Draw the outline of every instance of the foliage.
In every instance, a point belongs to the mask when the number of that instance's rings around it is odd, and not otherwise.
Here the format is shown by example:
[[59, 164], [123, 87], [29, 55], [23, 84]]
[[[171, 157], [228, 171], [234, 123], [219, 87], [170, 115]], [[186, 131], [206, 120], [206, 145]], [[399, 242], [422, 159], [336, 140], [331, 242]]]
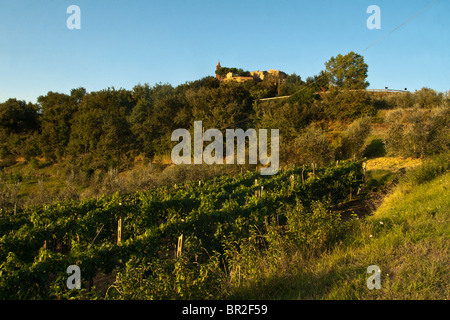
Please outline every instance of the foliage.
[[370, 122], [371, 122], [369, 117], [364, 117], [356, 120], [349, 126], [343, 134], [341, 144], [342, 159], [351, 159], [355, 160], [361, 158], [364, 150], [363, 148], [366, 140], [369, 135], [371, 131]]
[[340, 222], [340, 215], [336, 213], [331, 212], [329, 204], [322, 202], [312, 202], [310, 209], [306, 208], [299, 202], [292, 208], [288, 208], [285, 212], [287, 219], [287, 231], [288, 239], [296, 244], [300, 251], [309, 252], [319, 252], [324, 249], [327, 244], [332, 243], [335, 237], [339, 234], [339, 230], [342, 226]]
[[341, 89], [337, 87], [332, 87], [330, 90], [321, 94], [322, 100], [323, 112], [327, 119], [346, 121], [354, 120], [360, 117], [368, 116], [372, 116], [375, 110], [367, 92], [363, 90], [353, 90]]
[[83, 88], [73, 89], [70, 96], [65, 94], [50, 92], [45, 96], [41, 96], [37, 99], [42, 111], [41, 123], [40, 148], [44, 156], [49, 160], [55, 160], [60, 159], [66, 155], [66, 148], [69, 142], [72, 126], [72, 120], [78, 109], [78, 105], [85, 95], [87, 91]]
[[402, 179], [402, 183], [408, 183], [412, 185], [420, 185], [431, 181], [437, 177], [446, 173], [450, 168], [450, 154], [447, 152], [435, 156], [425, 161], [422, 165], [415, 169], [407, 173]]
[[401, 111], [394, 114], [393, 118], [395, 119], [390, 125], [386, 140], [386, 147], [389, 154], [395, 155], [419, 157], [448, 152], [450, 147], [449, 143], [450, 133], [450, 125], [449, 108], [444, 107], [437, 110], [435, 114], [431, 115], [427, 112], [424, 112], [420, 109], [413, 109], [410, 113], [406, 115], [406, 124], [398, 120], [402, 117]]
[[[28, 157], [30, 153], [35, 153], [39, 152], [35, 150], [31, 151], [30, 140], [33, 139], [39, 128], [39, 116], [38, 111], [39, 109], [37, 105], [23, 101], [19, 101], [16, 99], [10, 99], [5, 102], [0, 104], [0, 158], [5, 159], [8, 157], [14, 157], [23, 156]], [[26, 146], [25, 151], [22, 146]]]
[[[314, 256], [303, 257], [304, 251], [290, 246], [284, 238], [273, 236], [273, 246], [259, 254], [262, 251], [251, 250], [251, 244], [247, 245], [247, 255], [238, 257], [240, 281], [233, 281], [230, 299], [255, 300], [384, 300], [448, 300], [450, 296], [448, 284], [449, 266], [448, 262], [449, 244], [448, 240], [450, 200], [448, 190], [450, 186], [450, 172], [430, 176], [419, 184], [408, 179], [401, 182], [391, 190], [382, 203], [371, 215], [363, 219], [354, 217], [346, 221], [351, 227], [326, 251]], [[366, 272], [369, 265], [378, 265], [381, 269], [381, 288], [377, 290], [368, 290], [366, 285], [369, 276]]]
[[241, 76], [246, 77], [250, 76], [250, 72], [249, 71], [245, 71], [241, 68], [227, 67], [221, 67], [216, 70], [215, 74], [222, 77], [226, 77], [228, 73], [232, 72], [233, 76]]
[[302, 134], [295, 140], [295, 145], [301, 158], [300, 163], [307, 164], [315, 163], [321, 166], [329, 164], [332, 155], [327, 138], [326, 133], [322, 129], [322, 128], [314, 124], [312, 124], [306, 128]]
[[[258, 171], [244, 173], [237, 177], [222, 176], [205, 181], [199, 186], [198, 182], [186, 182], [184, 186], [162, 187], [143, 192], [122, 195], [118, 194], [80, 201], [72, 200], [53, 204], [27, 207], [15, 213], [7, 206], [0, 217], [0, 298], [5, 299], [15, 298], [26, 299], [80, 298], [85, 294], [114, 299], [168, 298], [183, 299], [214, 298], [220, 295], [227, 268], [224, 251], [229, 244], [244, 241], [256, 230], [263, 230], [267, 219], [273, 219], [275, 213], [281, 204], [295, 204], [300, 198], [305, 209], [312, 213], [313, 219], [305, 218], [301, 225], [292, 222], [292, 226], [311, 235], [304, 245], [320, 247], [329, 241], [334, 229], [328, 235], [323, 228], [328, 228], [327, 209], [317, 201], [334, 204], [347, 198], [351, 189], [356, 190], [363, 182], [361, 163], [345, 162], [338, 166], [316, 169], [314, 176], [309, 169], [294, 167], [275, 176], [260, 177]], [[74, 263], [82, 269], [83, 289], [89, 289], [84, 293], [71, 293], [64, 285], [66, 268]], [[91, 279], [100, 273], [107, 274], [118, 273], [117, 280], [107, 294], [95, 291], [89, 284]], [[182, 233], [185, 237], [185, 245], [181, 258], [174, 259], [171, 246]], [[123, 218], [124, 231], [122, 243], [116, 244], [117, 220]], [[296, 220], [288, 212], [288, 218]], [[293, 182], [290, 175], [296, 176]]]
[[326, 69], [331, 86], [335, 86], [341, 88], [350, 90], [355, 89], [366, 89], [370, 84], [366, 81], [367, 77], [368, 65], [364, 62], [364, 58], [360, 55], [355, 53], [352, 51], [345, 55], [339, 54], [335, 57], [330, 58], [330, 60], [325, 63]]
[[[215, 77], [209, 76], [182, 84], [175, 87], [169, 84], [138, 84], [131, 90], [110, 88], [89, 93], [83, 88], [72, 89], [69, 94], [53, 92], [40, 96], [37, 104], [10, 99], [0, 105], [0, 167], [8, 167], [22, 158], [29, 162], [44, 158], [47, 164], [68, 162], [90, 175], [97, 170], [117, 169], [121, 172], [133, 166], [137, 158], [147, 161], [169, 157], [173, 146], [171, 135], [174, 130], [180, 128], [192, 130], [194, 121], [203, 121], [204, 128], [272, 128], [280, 130], [280, 158], [283, 164], [295, 163], [299, 157], [295, 141], [311, 123], [335, 122], [347, 124], [361, 117], [372, 116], [378, 111], [384, 109], [418, 107], [421, 111], [425, 108], [448, 108], [448, 95], [425, 87], [413, 93], [408, 92], [395, 94], [373, 93], [366, 91], [367, 65], [361, 55], [352, 52], [334, 57], [325, 63], [326, 69], [303, 80], [301, 76], [294, 73], [282, 81], [269, 75], [262, 81], [250, 81], [243, 83], [221, 81]], [[398, 131], [412, 139], [418, 138], [415, 144], [404, 145], [404, 150], [413, 149], [415, 157], [448, 148], [448, 132], [445, 128], [446, 116], [429, 119], [430, 124], [423, 127], [420, 119], [412, 129], [409, 125]], [[233, 72], [237, 75], [248, 75], [247, 71], [234, 68], [220, 68], [217, 73]], [[335, 135], [329, 135], [330, 148], [333, 149], [340, 144]], [[336, 150], [337, 159], [354, 156], [353, 151], [345, 155]], [[260, 101], [265, 98], [273, 98], [278, 96], [288, 96], [278, 100]], [[422, 129], [428, 133], [418, 136]], [[356, 146], [345, 146], [348, 148], [360, 148]]]

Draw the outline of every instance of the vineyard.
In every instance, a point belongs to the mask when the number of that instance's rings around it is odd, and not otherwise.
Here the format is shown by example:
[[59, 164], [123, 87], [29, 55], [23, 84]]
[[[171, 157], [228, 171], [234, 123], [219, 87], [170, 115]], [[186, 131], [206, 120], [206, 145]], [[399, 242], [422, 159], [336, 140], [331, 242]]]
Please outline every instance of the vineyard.
[[[318, 232], [308, 216], [320, 202], [328, 208], [355, 195], [363, 188], [364, 178], [362, 162], [342, 162], [329, 167], [321, 168], [292, 167], [284, 169], [274, 176], [261, 176], [258, 171], [244, 173], [237, 176], [222, 176], [204, 181], [191, 181], [183, 184], [156, 188], [131, 194], [118, 194], [80, 201], [69, 201], [47, 205], [27, 207], [16, 212], [3, 210], [0, 215], [0, 299], [81, 299], [85, 298], [116, 299], [213, 298], [219, 297], [225, 274], [230, 271], [232, 257], [231, 250], [256, 234], [261, 236], [261, 247], [264, 247], [265, 236], [269, 225], [276, 225], [279, 230], [288, 230], [286, 223], [295, 218], [289, 208], [302, 207], [304, 215], [302, 222], [309, 227], [294, 230], [305, 243]], [[82, 290], [69, 290], [65, 284], [69, 275], [65, 272], [70, 265], [78, 265], [81, 271]], [[99, 275], [109, 276], [112, 280], [103, 291], [96, 288], [94, 280]]]

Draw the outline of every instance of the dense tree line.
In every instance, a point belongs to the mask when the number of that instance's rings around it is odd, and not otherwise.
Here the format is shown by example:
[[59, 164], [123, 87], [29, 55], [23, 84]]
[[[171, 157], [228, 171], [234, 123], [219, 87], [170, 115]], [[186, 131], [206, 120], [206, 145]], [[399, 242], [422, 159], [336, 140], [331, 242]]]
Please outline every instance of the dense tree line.
[[[363, 122], [356, 124], [338, 139], [339, 143], [331, 154], [329, 141], [324, 131], [324, 122], [329, 121], [338, 121], [347, 125], [359, 118], [373, 116], [378, 109], [440, 106], [449, 104], [449, 96], [427, 88], [411, 93], [381, 97], [377, 97], [364, 90], [369, 85], [366, 80], [368, 67], [361, 56], [352, 52], [344, 56], [338, 55], [325, 63], [325, 70], [303, 81], [300, 76], [291, 73], [283, 83], [268, 78], [261, 82], [222, 82], [211, 76], [174, 87], [169, 84], [138, 84], [131, 90], [110, 88], [89, 93], [83, 88], [75, 88], [68, 94], [51, 92], [39, 97], [36, 104], [10, 99], [0, 105], [0, 156], [3, 166], [19, 156], [31, 162], [37, 157], [44, 157], [49, 163], [67, 160], [87, 170], [115, 168], [121, 170], [132, 164], [135, 158], [140, 156], [150, 160], [159, 155], [169, 155], [174, 144], [171, 140], [171, 133], [178, 128], [193, 129], [194, 120], [202, 120], [204, 128], [276, 128], [280, 129], [282, 162], [292, 159], [322, 163], [341, 158], [355, 158], [360, 156], [361, 142], [354, 141], [354, 136], [367, 137], [367, 126]], [[438, 118], [429, 127], [430, 135], [440, 135]], [[291, 96], [286, 99], [263, 101], [257, 99], [278, 96]], [[399, 129], [391, 132], [392, 139], [401, 139]], [[415, 137], [418, 144], [422, 137]], [[421, 131], [414, 127], [411, 132]]]

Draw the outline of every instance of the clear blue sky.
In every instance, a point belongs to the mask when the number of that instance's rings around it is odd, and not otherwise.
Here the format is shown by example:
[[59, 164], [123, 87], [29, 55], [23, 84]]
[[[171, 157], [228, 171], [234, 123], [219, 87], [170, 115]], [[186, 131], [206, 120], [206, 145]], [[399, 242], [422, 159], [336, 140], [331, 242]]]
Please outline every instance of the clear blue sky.
[[[370, 88], [419, 89], [424, 86], [440, 91], [450, 90], [450, 0], [441, 0], [429, 9], [366, 51], [362, 52], [369, 45], [430, 4], [434, 0], [308, 0], [220, 0], [161, 1], [143, 0], [0, 0], [0, 103], [12, 97], [32, 102], [49, 91], [69, 93], [72, 88], [85, 87], [88, 92], [112, 87], [130, 89], [138, 83], [153, 85], [160, 82], [176, 85], [214, 74], [216, 62], [220, 59], [222, 66], [242, 68], [249, 71], [275, 69], [297, 74], [304, 78], [317, 74], [324, 69], [324, 64], [330, 57], [354, 51], [363, 55], [369, 67]], [[70, 30], [66, 27], [67, 7], [74, 4], [81, 8], [81, 30]], [[374, 5], [381, 7], [381, 30], [369, 30], [366, 26], [368, 5]]]

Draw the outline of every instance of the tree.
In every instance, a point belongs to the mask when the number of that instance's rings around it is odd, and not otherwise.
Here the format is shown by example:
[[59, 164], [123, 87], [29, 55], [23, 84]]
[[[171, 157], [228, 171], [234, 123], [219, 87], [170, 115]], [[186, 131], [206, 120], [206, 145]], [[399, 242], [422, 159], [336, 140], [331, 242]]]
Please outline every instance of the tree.
[[245, 71], [241, 68], [237, 68], [231, 67], [233, 68], [225, 67], [221, 67], [215, 71], [216, 75], [220, 76], [220, 77], [224, 78], [228, 75], [227, 74], [231, 72], [233, 75], [234, 76], [243, 76], [248, 77], [250, 76], [250, 72], [249, 71]]
[[304, 85], [304, 81], [302, 81], [301, 77], [294, 73], [292, 74], [287, 76], [286, 80], [280, 85], [279, 90], [279, 95], [281, 96], [285, 96], [293, 94], [299, 90]]
[[404, 139], [407, 144], [410, 155], [417, 157], [421, 157], [425, 155], [427, 150], [428, 144], [427, 140], [429, 127], [426, 121], [426, 117], [423, 112], [418, 109], [414, 109], [407, 119], [410, 124], [405, 133]]
[[106, 169], [112, 167], [116, 168], [124, 166], [131, 157], [131, 153], [133, 149], [133, 137], [127, 119], [132, 111], [132, 99], [131, 92], [123, 89], [119, 90], [109, 88], [98, 92], [92, 92], [84, 97], [79, 106], [79, 110], [74, 117], [72, 123], [72, 127], [68, 149], [70, 154], [74, 159], [82, 155], [81, 159], [87, 167]]
[[321, 92], [326, 91], [326, 90], [329, 86], [330, 80], [330, 76], [327, 72], [322, 70], [319, 74], [315, 75], [312, 78], [311, 76], [307, 77], [306, 82], [306, 86], [311, 88], [316, 92]]
[[409, 150], [407, 145], [405, 141], [405, 135], [404, 133], [405, 129], [403, 124], [399, 122], [395, 122], [390, 125], [385, 142], [387, 154], [391, 156], [404, 156], [408, 155]]
[[[194, 120], [202, 120], [204, 127], [220, 129], [232, 125], [247, 118], [251, 115], [253, 111], [250, 93], [245, 87], [236, 82], [231, 82], [227, 83], [223, 83], [217, 88], [212, 89], [202, 88], [198, 90], [188, 90], [185, 95], [186, 100], [192, 111], [192, 116]], [[247, 123], [240, 122], [239, 127], [243, 128]], [[194, 125], [192, 120], [191, 125]]]
[[439, 93], [434, 90], [429, 88], [423, 87], [423, 88], [419, 90], [414, 93], [415, 103], [417, 107], [422, 108], [431, 108], [440, 106], [444, 99], [444, 97], [443, 93]]
[[321, 127], [314, 124], [311, 124], [306, 128], [300, 136], [296, 139], [295, 144], [296, 147], [301, 156], [301, 163], [308, 164], [315, 163], [321, 166], [328, 165], [332, 157], [330, 147], [327, 138], [326, 134]]
[[152, 114], [153, 99], [152, 98], [152, 90], [147, 83], [144, 85], [138, 85], [133, 88], [132, 94], [135, 105], [132, 110], [129, 120], [132, 132], [136, 139], [137, 146], [141, 153], [148, 158], [152, 159], [155, 153], [152, 141], [155, 135], [155, 128], [149, 124]]
[[363, 147], [365, 142], [371, 131], [370, 122], [371, 122], [369, 117], [364, 117], [356, 120], [349, 126], [343, 134], [341, 143], [342, 153], [342, 157], [345, 159], [351, 159], [355, 160], [361, 157], [363, 153]]
[[336, 119], [345, 121], [355, 119], [364, 116], [369, 116], [373, 115], [375, 110], [373, 105], [371, 102], [369, 94], [365, 91], [355, 90], [357, 91], [343, 90], [333, 86], [329, 91], [321, 94], [323, 109], [325, 116], [330, 119]]
[[62, 93], [48, 92], [47, 95], [38, 97], [38, 101], [41, 106], [42, 113], [41, 122], [41, 149], [48, 161], [49, 160], [61, 159], [65, 155], [67, 146], [69, 142], [71, 131], [72, 120], [78, 109], [78, 106], [86, 93], [85, 88], [79, 88], [71, 90], [71, 95], [67, 95]]
[[360, 55], [353, 52], [353, 51], [344, 56], [340, 54], [335, 57], [333, 57], [325, 63], [326, 68], [326, 72], [329, 76], [330, 85], [345, 89], [365, 89], [369, 86], [369, 82], [367, 82], [368, 65], [364, 62], [364, 58]]
[[24, 146], [25, 141], [39, 131], [39, 119], [38, 106], [34, 104], [14, 99], [10, 99], [5, 102], [0, 104], [0, 158], [4, 158], [8, 156], [23, 156]]
[[311, 105], [305, 98], [303, 101], [299, 100], [290, 101], [290, 100], [283, 99], [281, 100], [276, 100], [260, 102], [255, 106], [255, 122], [257, 129], [279, 129], [280, 137], [280, 161], [287, 163], [294, 163], [298, 161], [298, 153], [293, 142], [298, 136], [302, 129], [306, 127], [311, 121], [313, 115], [311, 111]]
[[450, 149], [450, 107], [447, 106], [439, 110], [436, 114], [431, 117], [429, 127], [428, 142], [428, 146], [427, 151], [432, 154], [448, 152]]
[[14, 133], [24, 133], [37, 130], [38, 128], [38, 107], [31, 103], [27, 103], [24, 101], [20, 101], [16, 99], [10, 99], [5, 102], [0, 104], [0, 128], [6, 131], [7, 134]]

